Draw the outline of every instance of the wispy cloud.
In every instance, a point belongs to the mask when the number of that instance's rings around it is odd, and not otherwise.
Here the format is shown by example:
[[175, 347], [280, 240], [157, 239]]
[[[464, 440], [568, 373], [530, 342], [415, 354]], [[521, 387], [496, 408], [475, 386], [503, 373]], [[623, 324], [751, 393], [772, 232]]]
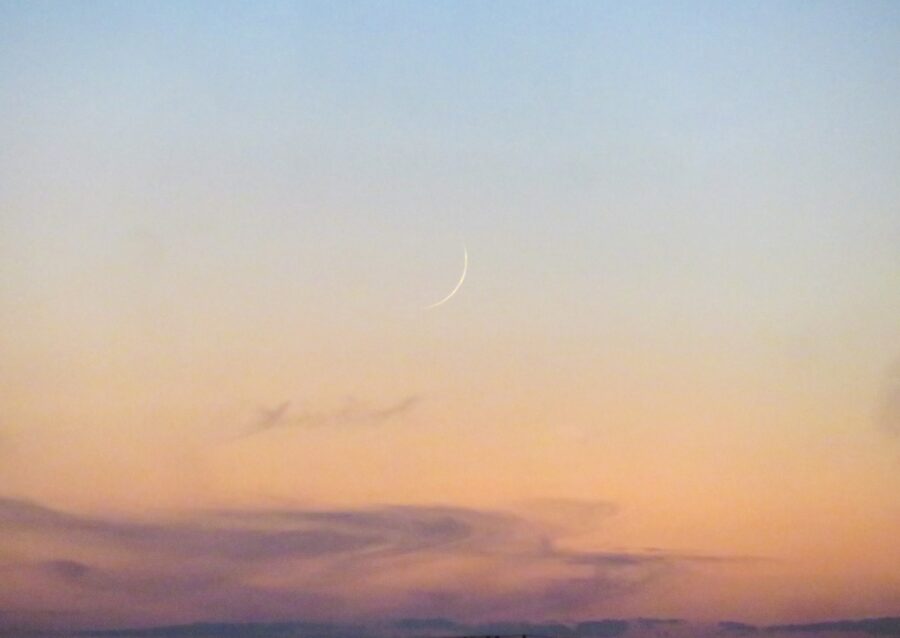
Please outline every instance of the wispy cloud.
[[261, 408], [258, 417], [240, 436], [248, 436], [277, 428], [291, 428], [310, 429], [320, 427], [332, 427], [354, 425], [376, 425], [401, 415], [413, 409], [420, 400], [419, 395], [410, 395], [385, 405], [375, 405], [351, 399], [343, 406], [334, 410], [314, 411], [306, 410], [291, 412], [291, 402], [285, 401], [273, 408]]
[[279, 425], [282, 421], [286, 412], [290, 406], [290, 402], [286, 401], [272, 409], [264, 408], [260, 408], [260, 416], [258, 422], [254, 425], [258, 431], [264, 430]]

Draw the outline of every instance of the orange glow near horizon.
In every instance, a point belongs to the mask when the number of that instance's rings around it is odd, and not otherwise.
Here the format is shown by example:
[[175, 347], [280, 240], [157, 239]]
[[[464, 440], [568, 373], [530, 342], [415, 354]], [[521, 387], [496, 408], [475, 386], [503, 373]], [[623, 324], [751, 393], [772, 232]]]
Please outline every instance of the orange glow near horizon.
[[[357, 623], [377, 638], [397, 619], [433, 619], [419, 638], [483, 626], [471, 623], [641, 618], [780, 623], [900, 615], [900, 153], [900, 75], [887, 61], [900, 57], [900, 10], [891, 4], [591, 3], [207, 3], [0, 3], [0, 631], [290, 620]], [[687, 638], [689, 628], [635, 624], [643, 638]]]

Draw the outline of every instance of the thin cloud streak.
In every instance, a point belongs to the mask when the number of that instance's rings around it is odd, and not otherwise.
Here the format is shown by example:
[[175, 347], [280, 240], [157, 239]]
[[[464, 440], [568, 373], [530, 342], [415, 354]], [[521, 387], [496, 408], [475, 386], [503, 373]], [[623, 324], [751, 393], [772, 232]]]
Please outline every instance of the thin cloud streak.
[[357, 425], [377, 425], [410, 411], [420, 402], [421, 397], [417, 395], [409, 395], [393, 403], [380, 407], [354, 401], [350, 401], [342, 408], [330, 411], [306, 411], [290, 415], [291, 402], [286, 401], [271, 409], [261, 408], [258, 420], [237, 437], [242, 438], [265, 432], [277, 428], [311, 429], [321, 427], [333, 427]]

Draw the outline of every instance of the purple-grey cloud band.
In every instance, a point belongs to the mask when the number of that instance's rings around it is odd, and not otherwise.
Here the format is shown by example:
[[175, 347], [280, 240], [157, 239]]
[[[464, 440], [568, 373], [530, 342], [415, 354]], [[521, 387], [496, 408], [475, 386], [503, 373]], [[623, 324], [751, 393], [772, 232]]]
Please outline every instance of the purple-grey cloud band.
[[[16, 586], [0, 597], [0, 606], [21, 605], [37, 591], [50, 603], [55, 595], [65, 605], [74, 597], [91, 602], [78, 610], [84, 623], [94, 623], [103, 606], [135, 611], [122, 618], [147, 621], [196, 620], [196, 613], [232, 621], [362, 614], [384, 617], [400, 615], [453, 615], [471, 618], [534, 617], [587, 613], [599, 602], [637, 592], [687, 563], [743, 561], [748, 557], [703, 556], [661, 551], [578, 551], [560, 548], [552, 532], [523, 515], [501, 511], [435, 506], [389, 506], [355, 509], [240, 509], [199, 511], [170, 520], [125, 520], [68, 513], [25, 500], [0, 498], [0, 540], [27, 537], [46, 549], [43, 557], [9, 555], [0, 567]], [[456, 577], [434, 578], [447, 563], [484, 565], [485, 573], [502, 574], [508, 577], [485, 585]], [[421, 573], [432, 574], [421, 582]]]

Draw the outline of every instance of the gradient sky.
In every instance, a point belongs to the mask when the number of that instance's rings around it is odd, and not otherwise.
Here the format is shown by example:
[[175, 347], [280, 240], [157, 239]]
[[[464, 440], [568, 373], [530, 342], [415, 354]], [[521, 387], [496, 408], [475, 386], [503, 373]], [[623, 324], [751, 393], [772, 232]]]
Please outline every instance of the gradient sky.
[[[253, 2], [0, 2], [0, 580], [0, 619], [51, 626], [151, 624], [205, 619], [360, 618], [437, 615], [469, 621], [512, 617], [535, 620], [638, 615], [773, 622], [900, 613], [900, 4], [893, 2]], [[470, 258], [466, 283], [449, 303], [424, 311], [457, 283], [465, 244]]]

